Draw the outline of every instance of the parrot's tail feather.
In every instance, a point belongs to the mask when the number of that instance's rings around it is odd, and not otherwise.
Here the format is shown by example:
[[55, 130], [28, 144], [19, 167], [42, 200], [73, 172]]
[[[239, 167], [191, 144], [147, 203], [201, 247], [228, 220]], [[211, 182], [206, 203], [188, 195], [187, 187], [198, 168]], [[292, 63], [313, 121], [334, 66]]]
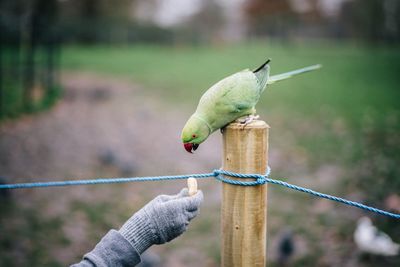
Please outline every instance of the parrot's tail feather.
[[271, 60], [272, 59], [268, 59], [267, 61], [255, 70], [254, 69], [253, 73], [256, 73], [263, 69]]
[[267, 84], [272, 84], [276, 82], [284, 80], [292, 77], [293, 76], [304, 73], [316, 70], [321, 68], [322, 66], [321, 64], [317, 64], [315, 65], [309, 66], [307, 67], [292, 71], [276, 75], [269, 77]]
[[267, 61], [258, 68], [255, 70], [253, 72], [257, 78], [260, 88], [260, 92], [262, 92], [265, 88], [268, 82], [269, 76], [269, 72], [270, 68], [268, 64], [271, 60], [272, 59], [268, 59]]

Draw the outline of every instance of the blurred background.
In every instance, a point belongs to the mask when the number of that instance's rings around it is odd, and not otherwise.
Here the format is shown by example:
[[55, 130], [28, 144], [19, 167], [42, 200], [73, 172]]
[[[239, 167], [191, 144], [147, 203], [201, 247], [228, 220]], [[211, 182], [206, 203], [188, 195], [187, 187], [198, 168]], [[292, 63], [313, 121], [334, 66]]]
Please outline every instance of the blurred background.
[[[265, 92], [257, 106], [258, 114], [271, 125], [269, 160], [273, 177], [396, 212], [400, 212], [400, 75], [400, 2], [395, 0], [121, 0], [2, 0], [0, 4], [0, 183], [177, 174], [207, 172], [221, 166], [221, 136], [218, 131], [192, 155], [185, 151], [180, 141], [180, 132], [204, 91], [221, 78], [246, 68], [256, 68], [268, 58], [272, 58], [272, 75], [320, 62], [324, 66], [321, 70], [272, 85]], [[110, 228], [118, 228], [137, 210], [158, 194], [176, 194], [185, 184], [184, 180], [167, 182], [139, 183], [5, 191], [0, 191], [0, 266], [64, 266], [76, 262], [97, 243]], [[369, 216], [377, 227], [400, 243], [400, 229], [398, 221], [269, 185], [268, 228], [268, 266], [400, 266], [400, 256], [385, 257], [376, 253], [366, 253], [354, 242], [353, 235], [360, 217]], [[220, 213], [221, 185], [212, 179], [198, 182], [206, 197], [201, 212], [191, 224], [188, 232], [169, 244], [152, 247], [144, 258], [152, 266], [220, 266]]]

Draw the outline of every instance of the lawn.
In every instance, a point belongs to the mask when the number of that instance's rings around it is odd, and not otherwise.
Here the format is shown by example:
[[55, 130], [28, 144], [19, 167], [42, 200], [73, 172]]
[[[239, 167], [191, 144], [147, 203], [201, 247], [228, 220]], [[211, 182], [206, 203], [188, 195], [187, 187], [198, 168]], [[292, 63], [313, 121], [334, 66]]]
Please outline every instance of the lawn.
[[314, 45], [296, 44], [286, 45], [257, 42], [254, 43], [219, 47], [169, 47], [140, 45], [136, 46], [110, 47], [68, 47], [64, 49], [62, 64], [64, 69], [93, 71], [113, 76], [128, 77], [152, 90], [163, 97], [167, 97], [177, 105], [193, 106], [208, 87], [223, 77], [246, 68], [256, 68], [268, 58], [272, 58], [272, 75], [320, 62], [324, 67], [320, 71], [274, 85], [264, 95], [258, 106], [259, 111], [276, 111], [290, 116], [294, 114], [315, 115], [321, 112], [322, 107], [356, 122], [367, 111], [372, 111], [386, 117], [387, 113], [399, 111], [398, 101], [400, 94], [398, 88], [400, 64], [400, 52], [398, 48], [368, 48], [349, 45], [334, 45], [324, 44]]
[[[141, 45], [114, 47], [102, 46], [82, 47], [74, 46], [64, 47], [62, 58], [62, 68], [67, 71], [84, 71], [97, 73], [115, 78], [129, 79], [145, 88], [139, 92], [151, 96], [163, 107], [190, 115], [203, 91], [221, 78], [245, 68], [256, 68], [268, 58], [272, 58], [272, 75], [317, 63], [324, 65], [321, 70], [272, 85], [263, 95], [257, 107], [258, 112], [272, 127], [270, 137], [270, 164], [275, 178], [284, 177], [289, 181], [360, 201], [382, 208], [387, 208], [384, 203], [387, 197], [400, 191], [399, 169], [400, 153], [400, 118], [399, 91], [400, 50], [396, 47], [366, 47], [349, 44], [331, 44], [327, 43], [307, 44], [283, 44], [257, 41], [252, 43], [212, 47], [199, 46], [195, 47], [183, 46], [170, 47]], [[308, 238], [309, 255], [298, 260], [295, 266], [312, 265], [323, 265], [335, 257], [345, 260], [355, 248], [351, 238], [356, 219], [363, 213], [338, 205], [326, 207], [324, 203], [301, 195], [296, 195], [274, 187], [270, 189], [269, 230], [272, 235], [281, 229], [284, 222]], [[400, 236], [396, 221], [376, 216], [375, 223], [393, 236]], [[364, 261], [365, 266], [379, 266], [379, 259]], [[395, 266], [400, 262], [396, 259], [386, 266]], [[319, 246], [319, 242], [326, 242], [324, 248]], [[282, 207], [273, 203], [285, 203]], [[311, 211], [312, 220], [308, 215]]]
[[[400, 98], [399, 82], [400, 58], [400, 50], [396, 47], [362, 47], [354, 45], [321, 43], [315, 44], [283, 44], [258, 41], [252, 43], [215, 47], [188, 47], [184, 46], [170, 47], [145, 45], [112, 47], [105, 46], [83, 47], [70, 46], [64, 49], [62, 63], [63, 69], [67, 70], [96, 72], [110, 76], [127, 78], [144, 86], [149, 94], [163, 101], [168, 108], [179, 110], [185, 108], [189, 114], [194, 108], [203, 92], [221, 78], [245, 68], [256, 68], [268, 58], [272, 59], [271, 75], [318, 63], [324, 65], [321, 70], [293, 78], [270, 86], [263, 95], [257, 107], [258, 112], [271, 124], [275, 132], [296, 134], [295, 140], [310, 153], [317, 155], [312, 163], [317, 165], [328, 160], [337, 161], [341, 164], [362, 156], [362, 145], [358, 136], [364, 134], [365, 128], [392, 132], [400, 129], [400, 106], [398, 102]], [[343, 142], [343, 138], [352, 139], [351, 150], [347, 142]]]

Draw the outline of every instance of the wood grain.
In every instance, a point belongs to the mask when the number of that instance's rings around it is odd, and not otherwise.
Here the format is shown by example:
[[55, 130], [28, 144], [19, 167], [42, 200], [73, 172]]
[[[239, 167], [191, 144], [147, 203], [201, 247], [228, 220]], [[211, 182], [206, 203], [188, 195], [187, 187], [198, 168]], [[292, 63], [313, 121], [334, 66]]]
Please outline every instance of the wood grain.
[[[267, 185], [249, 186], [240, 186], [223, 183], [221, 215], [221, 231], [222, 235], [221, 262], [221, 266], [228, 267], [254, 267], [258, 266], [262, 267], [266, 267], [266, 233], [267, 211]], [[247, 125], [243, 129], [243, 125], [238, 123], [232, 123], [225, 128], [223, 134], [223, 169], [229, 171], [243, 173], [252, 173], [265, 174], [268, 158], [267, 154], [268, 148], [268, 132], [269, 126], [263, 121], [257, 120]], [[228, 177], [234, 179], [240, 179], [238, 178]]]

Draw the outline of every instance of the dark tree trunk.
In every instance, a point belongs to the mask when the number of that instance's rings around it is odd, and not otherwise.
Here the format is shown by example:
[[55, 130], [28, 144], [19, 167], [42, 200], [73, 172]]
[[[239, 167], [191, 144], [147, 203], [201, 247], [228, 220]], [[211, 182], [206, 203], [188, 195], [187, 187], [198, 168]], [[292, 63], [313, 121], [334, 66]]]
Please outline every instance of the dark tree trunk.
[[31, 16], [29, 20], [30, 27], [28, 30], [28, 36], [26, 54], [25, 64], [24, 79], [24, 107], [29, 110], [32, 109], [32, 93], [33, 87], [35, 83], [35, 57], [39, 36], [40, 32], [39, 31], [39, 20], [40, 14], [38, 8], [38, 1], [34, 1], [31, 12]]
[[4, 81], [3, 72], [4, 74], [3, 61], [3, 34], [4, 30], [2, 18], [0, 16], [0, 117], [1, 119], [4, 115], [3, 101], [3, 92], [4, 84], [3, 86]]

